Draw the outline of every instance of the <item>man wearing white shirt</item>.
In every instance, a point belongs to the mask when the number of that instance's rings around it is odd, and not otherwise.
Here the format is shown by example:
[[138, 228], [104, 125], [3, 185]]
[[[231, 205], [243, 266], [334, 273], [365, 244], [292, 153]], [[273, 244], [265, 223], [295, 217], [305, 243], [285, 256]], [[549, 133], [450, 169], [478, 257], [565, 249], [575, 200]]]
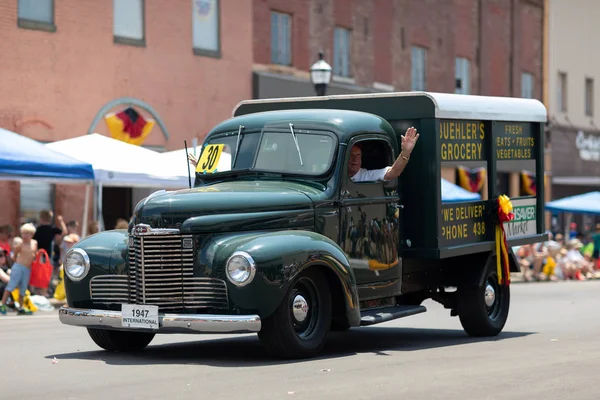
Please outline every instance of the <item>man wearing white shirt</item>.
[[401, 136], [402, 144], [402, 150], [392, 166], [374, 170], [368, 170], [361, 168], [362, 162], [362, 150], [360, 144], [355, 144], [351, 150], [348, 166], [348, 173], [353, 182], [378, 181], [389, 181], [394, 179], [400, 175], [409, 161], [410, 155], [418, 139], [419, 135], [414, 127], [407, 128], [406, 134]]

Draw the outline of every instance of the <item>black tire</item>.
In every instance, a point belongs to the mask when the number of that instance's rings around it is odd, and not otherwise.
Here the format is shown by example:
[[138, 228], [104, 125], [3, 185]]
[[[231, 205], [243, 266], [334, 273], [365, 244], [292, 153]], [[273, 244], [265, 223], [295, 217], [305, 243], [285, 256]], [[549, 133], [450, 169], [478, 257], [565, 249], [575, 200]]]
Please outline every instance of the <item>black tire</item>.
[[[501, 332], [507, 320], [510, 306], [510, 286], [499, 286], [495, 264], [491, 263], [486, 268], [482, 286], [474, 288], [459, 288], [457, 293], [458, 305], [458, 312], [461, 324], [468, 335], [476, 337], [495, 336]], [[494, 297], [493, 303], [491, 300], [489, 288], [493, 289]], [[491, 304], [486, 304], [486, 290], [489, 292], [487, 297]]]
[[339, 319], [333, 319], [331, 325], [331, 331], [346, 331], [350, 329], [350, 326], [347, 321]]
[[153, 339], [155, 335], [154, 333], [141, 332], [119, 331], [88, 328], [88, 332], [93, 341], [100, 347], [108, 351], [118, 351], [127, 352], [140, 351], [147, 347]]
[[[306, 358], [314, 356], [320, 352], [324, 345], [331, 326], [331, 298], [327, 280], [321, 271], [313, 268], [304, 272], [292, 282], [283, 300], [273, 315], [263, 320], [262, 328], [258, 335], [262, 344], [270, 355], [281, 358]], [[308, 309], [304, 311], [306, 319], [299, 323], [294, 314], [292, 306], [297, 296], [303, 297], [306, 301]]]

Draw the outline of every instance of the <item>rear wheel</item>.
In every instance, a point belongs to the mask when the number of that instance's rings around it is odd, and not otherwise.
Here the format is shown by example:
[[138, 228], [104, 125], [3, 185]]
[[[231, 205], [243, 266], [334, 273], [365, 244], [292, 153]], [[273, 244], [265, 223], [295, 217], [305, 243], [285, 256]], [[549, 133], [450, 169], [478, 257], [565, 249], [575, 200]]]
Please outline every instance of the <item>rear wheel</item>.
[[264, 347], [270, 355], [285, 358], [304, 358], [313, 356], [319, 353], [325, 343], [331, 324], [331, 299], [326, 277], [318, 269], [309, 269], [293, 281], [286, 295], [274, 314], [264, 320], [261, 330], [258, 335]]
[[147, 347], [154, 337], [155, 333], [122, 331], [104, 330], [100, 329], [88, 328], [88, 332], [93, 341], [100, 347], [109, 351], [121, 351], [125, 352], [140, 351]]
[[458, 293], [458, 312], [461, 323], [466, 333], [472, 336], [494, 336], [499, 334], [502, 330], [508, 318], [510, 302], [510, 286], [501, 286], [498, 282], [498, 278], [495, 266], [491, 264], [486, 267], [483, 284], [474, 288], [459, 288]]
[[339, 318], [337, 319], [333, 319], [331, 325], [331, 331], [346, 331], [350, 329], [350, 326], [348, 322]]

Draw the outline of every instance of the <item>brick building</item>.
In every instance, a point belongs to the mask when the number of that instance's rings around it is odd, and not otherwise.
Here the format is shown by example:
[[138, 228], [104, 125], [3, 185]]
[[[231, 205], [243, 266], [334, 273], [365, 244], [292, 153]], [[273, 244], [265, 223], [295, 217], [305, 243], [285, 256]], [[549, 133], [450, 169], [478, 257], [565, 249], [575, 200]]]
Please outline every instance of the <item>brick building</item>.
[[[250, 0], [173, 0], [169, 1], [121, 0], [12, 0], [0, 2], [0, 29], [2, 33], [0, 44], [0, 126], [43, 142], [50, 142], [86, 134], [93, 120], [103, 106], [116, 99], [129, 96], [140, 100], [155, 109], [170, 134], [168, 139], [157, 125], [143, 145], [159, 150], [173, 150], [183, 147], [183, 139], [201, 138], [215, 123], [230, 116], [232, 108], [240, 101], [251, 96], [250, 74], [252, 63], [252, 4]], [[0, 224], [9, 223], [19, 225], [19, 215], [32, 216], [41, 208], [53, 208], [67, 219], [80, 219], [84, 190], [81, 186], [0, 182]], [[126, 218], [129, 207], [142, 193], [109, 192], [107, 202], [124, 203], [123, 199], [130, 199], [121, 211]], [[101, 120], [94, 130], [109, 136], [106, 124]]]
[[[253, 98], [269, 98], [314, 95], [315, 91], [310, 83], [308, 71], [321, 49], [335, 72], [327, 94], [345, 94], [370, 92], [424, 90], [434, 92], [451, 92], [482, 95], [524, 97], [542, 99], [544, 10], [543, 0], [264, 0], [254, 0], [254, 45]], [[533, 161], [500, 164], [500, 190], [512, 196], [520, 195], [520, 170], [535, 170]], [[456, 165], [446, 165], [442, 175], [455, 183]], [[471, 163], [468, 168], [479, 167], [478, 163]]]
[[[4, 40], [0, 42], [0, 82], [4, 94], [0, 99], [0, 126], [44, 142], [54, 141], [85, 134], [101, 108], [112, 100], [132, 96], [145, 102], [157, 111], [170, 133], [168, 141], [157, 126], [143, 145], [164, 151], [182, 147], [183, 139], [200, 138], [215, 123], [230, 116], [232, 107], [242, 99], [315, 95], [307, 73], [321, 49], [335, 72], [328, 94], [418, 90], [542, 98], [542, 65], [543, 0], [213, 0], [131, 1], [16, 0], [0, 3], [0, 23]], [[84, 189], [75, 186], [0, 182], [0, 223], [18, 224], [18, 217], [49, 206], [68, 218], [79, 218], [80, 211], [72, 206], [82, 204]], [[529, 166], [517, 164], [501, 167], [505, 173], [500, 183], [512, 196], [519, 186], [518, 171]], [[131, 198], [120, 212], [124, 213], [144, 194], [129, 191], [106, 195], [103, 203], [117, 203], [116, 199]], [[443, 176], [455, 182], [454, 166], [449, 165]], [[108, 136], [105, 124], [99, 123], [94, 130]], [[212, 8], [212, 14], [196, 16], [200, 12]]]

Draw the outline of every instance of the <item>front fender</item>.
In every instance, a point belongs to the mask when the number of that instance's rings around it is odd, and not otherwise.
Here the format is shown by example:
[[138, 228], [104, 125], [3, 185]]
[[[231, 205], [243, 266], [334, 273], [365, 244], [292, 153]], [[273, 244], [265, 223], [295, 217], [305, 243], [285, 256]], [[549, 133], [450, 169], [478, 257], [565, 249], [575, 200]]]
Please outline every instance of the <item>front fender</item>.
[[257, 266], [257, 273], [252, 283], [243, 287], [238, 287], [227, 281], [230, 298], [238, 310], [256, 312], [263, 318], [270, 316], [278, 307], [293, 280], [308, 267], [320, 266], [329, 278], [340, 284], [346, 315], [351, 326], [357, 326], [360, 322], [360, 312], [355, 278], [346, 256], [342, 249], [329, 238], [313, 232], [297, 230], [252, 233], [230, 236], [221, 236], [213, 237], [213, 244], [205, 250], [210, 259], [206, 261], [215, 268], [224, 268], [227, 260], [235, 251], [244, 251], [253, 258]]
[[127, 274], [127, 266], [126, 262], [128, 234], [126, 230], [113, 230], [103, 232], [87, 237], [76, 244], [74, 247], [83, 249], [88, 255], [90, 260], [90, 270], [86, 277], [80, 281], [76, 282], [70, 280], [65, 273], [65, 289], [69, 305], [75, 307], [89, 305], [90, 300], [90, 281], [94, 276], [103, 275], [120, 275]]

